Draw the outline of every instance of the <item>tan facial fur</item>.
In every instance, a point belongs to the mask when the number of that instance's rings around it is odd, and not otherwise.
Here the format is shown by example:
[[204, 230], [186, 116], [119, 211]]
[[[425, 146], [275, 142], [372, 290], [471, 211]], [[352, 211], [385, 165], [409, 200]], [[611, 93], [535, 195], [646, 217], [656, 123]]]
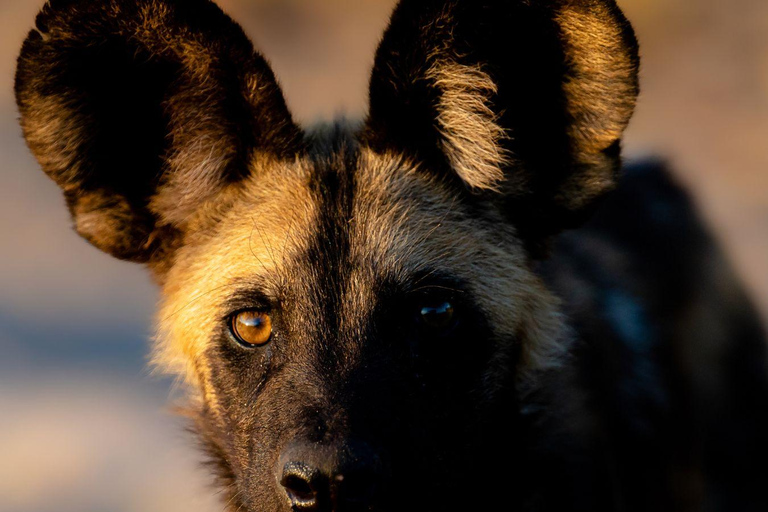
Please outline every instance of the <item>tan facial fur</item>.
[[[357, 188], [348, 224], [350, 244], [348, 270], [342, 307], [352, 312], [371, 309], [378, 298], [368, 285], [380, 273], [403, 282], [427, 270], [455, 276], [469, 284], [472, 295], [492, 325], [496, 343], [521, 343], [521, 379], [558, 362], [563, 348], [555, 301], [528, 267], [526, 256], [510, 225], [492, 216], [482, 221], [473, 216], [451, 188], [441, 184], [402, 156], [377, 154], [364, 148], [359, 154], [356, 172]], [[277, 296], [289, 275], [288, 267], [293, 256], [305, 249], [309, 238], [317, 229], [318, 204], [307, 186], [313, 171], [309, 162], [273, 162], [254, 170], [253, 177], [228, 190], [201, 210], [207, 212], [194, 222], [165, 280], [163, 304], [160, 311], [155, 363], [165, 371], [182, 376], [208, 396], [205, 350], [217, 325], [229, 312], [220, 310], [222, 302], [237, 288], [257, 287]], [[353, 313], [338, 312], [340, 318], [356, 318]], [[356, 329], [353, 324], [341, 328]]]
[[310, 171], [299, 162], [281, 162], [258, 168], [249, 180], [225, 190], [202, 209], [204, 213], [190, 226], [185, 245], [180, 248], [173, 265], [165, 279], [162, 303], [158, 317], [158, 331], [154, 362], [162, 370], [184, 377], [187, 382], [200, 385], [204, 369], [200, 358], [209, 340], [211, 330], [223, 314], [218, 307], [222, 297], [227, 297], [233, 287], [256, 283], [270, 287], [277, 293], [281, 266], [289, 254], [300, 249], [304, 234], [309, 233], [315, 213], [306, 186]]

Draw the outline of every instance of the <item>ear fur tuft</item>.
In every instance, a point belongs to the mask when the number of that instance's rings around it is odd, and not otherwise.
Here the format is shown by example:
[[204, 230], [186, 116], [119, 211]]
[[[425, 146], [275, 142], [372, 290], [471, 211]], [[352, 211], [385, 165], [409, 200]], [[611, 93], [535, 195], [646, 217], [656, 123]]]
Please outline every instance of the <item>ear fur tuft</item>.
[[490, 76], [479, 67], [438, 61], [426, 72], [426, 78], [440, 91], [437, 109], [437, 122], [442, 139], [442, 148], [451, 166], [463, 181], [471, 188], [482, 190], [497, 190], [504, 179], [504, 169], [510, 165], [510, 155], [503, 143], [507, 133], [499, 123], [499, 116], [493, 109], [490, 100], [498, 91], [497, 86]]

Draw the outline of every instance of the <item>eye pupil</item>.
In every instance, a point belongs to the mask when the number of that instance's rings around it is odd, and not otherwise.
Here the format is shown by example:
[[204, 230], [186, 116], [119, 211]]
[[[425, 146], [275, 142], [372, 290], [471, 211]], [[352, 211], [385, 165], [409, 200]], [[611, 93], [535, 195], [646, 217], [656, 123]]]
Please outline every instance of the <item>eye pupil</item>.
[[231, 322], [231, 329], [234, 335], [241, 344], [249, 347], [266, 345], [270, 340], [272, 331], [271, 319], [269, 315], [263, 312], [255, 311], [243, 311], [233, 316]]
[[447, 329], [453, 325], [454, 315], [454, 309], [452, 304], [446, 301], [438, 304], [423, 306], [420, 311], [420, 315], [422, 320], [425, 325], [432, 329], [439, 330]]

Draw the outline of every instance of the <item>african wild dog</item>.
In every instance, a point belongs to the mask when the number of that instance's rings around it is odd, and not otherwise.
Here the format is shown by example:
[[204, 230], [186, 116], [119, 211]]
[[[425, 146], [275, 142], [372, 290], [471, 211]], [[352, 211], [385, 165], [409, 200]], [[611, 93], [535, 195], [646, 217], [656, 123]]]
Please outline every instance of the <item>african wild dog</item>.
[[659, 165], [630, 166], [623, 181], [582, 230], [552, 237], [586, 221], [600, 198], [615, 187], [620, 166], [620, 140], [638, 96], [638, 52], [632, 29], [613, 0], [401, 0], [378, 50], [371, 79], [369, 114], [360, 125], [340, 122], [305, 132], [293, 122], [272, 72], [238, 26], [208, 0], [51, 0], [43, 9], [19, 56], [16, 91], [25, 137], [44, 170], [62, 187], [78, 233], [112, 256], [146, 264], [164, 292], [154, 362], [190, 384], [189, 412], [236, 511], [455, 511], [464, 510], [609, 511], [767, 510], [765, 460], [768, 401], [762, 328], [686, 199]]

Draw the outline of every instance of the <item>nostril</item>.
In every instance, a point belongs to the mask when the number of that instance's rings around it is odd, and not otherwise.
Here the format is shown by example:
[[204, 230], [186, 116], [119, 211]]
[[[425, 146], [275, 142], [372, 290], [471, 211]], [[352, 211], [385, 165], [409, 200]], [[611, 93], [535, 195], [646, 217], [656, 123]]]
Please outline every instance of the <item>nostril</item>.
[[283, 475], [280, 483], [284, 488], [295, 510], [308, 511], [319, 511], [318, 481], [321, 477], [318, 471], [304, 464], [295, 462], [287, 462], [283, 469]]
[[315, 498], [316, 493], [309, 484], [303, 478], [293, 475], [289, 475], [284, 477], [281, 483], [290, 492], [292, 496], [302, 501], [309, 501]]

